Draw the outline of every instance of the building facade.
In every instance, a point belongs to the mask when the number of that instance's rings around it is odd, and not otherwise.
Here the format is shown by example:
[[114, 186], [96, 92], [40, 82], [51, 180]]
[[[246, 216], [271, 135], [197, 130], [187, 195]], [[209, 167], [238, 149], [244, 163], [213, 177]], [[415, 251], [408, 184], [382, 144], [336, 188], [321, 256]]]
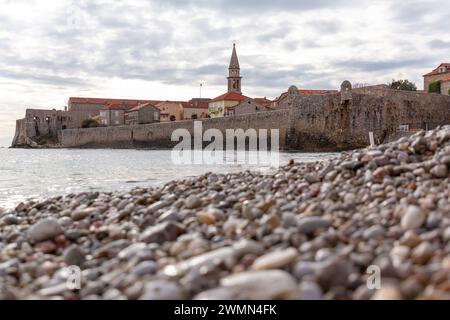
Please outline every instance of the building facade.
[[434, 83], [435, 82], [439, 82], [441, 85], [441, 93], [444, 94], [449, 94], [447, 89], [446, 91], [445, 88], [442, 88], [442, 83], [447, 81], [446, 79], [450, 77], [450, 63], [441, 63], [439, 66], [432, 71], [428, 73], [423, 76], [424, 80], [424, 88], [425, 92], [430, 92], [430, 84]]
[[242, 94], [242, 81], [241, 83], [242, 78], [240, 74], [240, 68], [235, 45], [234, 43], [233, 46], [232, 53], [228, 70], [228, 75], [227, 79], [228, 85], [228, 89], [227, 93], [221, 95], [209, 101], [208, 110], [209, 116], [213, 118], [217, 117], [221, 117], [229, 115], [234, 112], [229, 108], [233, 108], [241, 102], [249, 98]]
[[183, 102], [182, 104], [183, 108], [183, 119], [186, 120], [197, 119], [206, 118], [209, 116], [208, 111], [208, 104], [211, 99], [207, 98], [193, 98], [187, 102]]
[[125, 112], [131, 108], [129, 106], [117, 105], [105, 105], [100, 111], [100, 124], [103, 126], [116, 126], [123, 125], [125, 124], [124, 117]]
[[125, 125], [130, 125], [147, 124], [156, 122], [160, 122], [160, 110], [155, 106], [149, 103], [145, 103], [147, 104], [142, 104], [129, 110], [124, 113], [124, 121]]
[[[90, 98], [84, 97], [70, 97], [68, 101], [67, 109], [69, 113], [67, 116], [71, 120], [63, 126], [69, 128], [80, 127], [85, 120], [92, 119], [98, 121], [100, 125], [118, 125], [123, 124], [123, 115], [118, 106], [126, 110], [130, 109], [144, 103], [148, 103], [155, 104], [161, 102], [156, 100], [145, 100], [123, 99]], [[103, 110], [106, 106], [115, 106], [115, 110]], [[120, 124], [116, 124], [117, 121]]]
[[221, 117], [229, 115], [229, 110], [237, 105], [241, 102], [249, 98], [248, 97], [236, 92], [228, 92], [224, 94], [213, 99], [209, 103], [209, 114], [211, 118], [217, 117]]
[[447, 76], [449, 77], [443, 79], [441, 82], [441, 94], [448, 95], [450, 95], [450, 76]]
[[167, 116], [165, 116], [160, 120], [163, 121], [178, 121], [183, 120], [183, 109], [182, 102], [180, 101], [164, 101], [155, 105], [160, 111], [163, 115], [167, 114]]
[[242, 93], [241, 87], [242, 83], [241, 82], [242, 78], [240, 75], [240, 67], [237, 55], [235, 44], [233, 44], [233, 48], [229, 66], [229, 76], [227, 77], [228, 83], [228, 92], [231, 92]]
[[266, 106], [257, 102], [256, 100], [251, 98], [247, 98], [236, 105], [228, 108], [225, 115], [228, 116], [235, 116], [260, 112], [273, 110], [268, 106]]

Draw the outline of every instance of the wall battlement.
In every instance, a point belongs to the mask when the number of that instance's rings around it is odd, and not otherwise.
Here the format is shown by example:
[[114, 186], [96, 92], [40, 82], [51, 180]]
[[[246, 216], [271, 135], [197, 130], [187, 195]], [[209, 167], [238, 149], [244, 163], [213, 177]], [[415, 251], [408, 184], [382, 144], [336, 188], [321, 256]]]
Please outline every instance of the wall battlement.
[[[343, 83], [340, 93], [303, 96], [298, 95], [298, 89], [291, 86], [285, 99], [279, 102], [279, 110], [236, 116], [197, 120], [202, 121], [203, 131], [210, 129], [218, 129], [225, 134], [226, 129], [279, 129], [280, 148], [305, 151], [335, 151], [366, 147], [369, 143], [368, 133], [373, 131], [376, 143], [386, 142], [397, 133], [397, 128], [401, 125], [408, 125], [410, 130], [421, 129], [432, 129], [439, 125], [450, 124], [450, 96], [393, 90], [383, 86], [353, 89], [349, 83]], [[70, 129], [60, 130], [59, 141], [62, 147], [73, 148], [170, 148], [178, 143], [171, 141], [172, 132], [176, 129], [185, 128], [193, 135], [194, 122], [190, 120], [182, 121], [131, 126], [119, 126], [84, 129]], [[23, 128], [23, 123], [18, 123], [18, 128]]]

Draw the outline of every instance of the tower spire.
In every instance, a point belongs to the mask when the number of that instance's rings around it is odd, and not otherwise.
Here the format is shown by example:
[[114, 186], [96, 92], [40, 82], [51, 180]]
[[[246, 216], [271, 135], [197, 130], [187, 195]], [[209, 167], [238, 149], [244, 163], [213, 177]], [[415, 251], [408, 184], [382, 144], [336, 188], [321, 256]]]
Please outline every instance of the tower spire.
[[229, 69], [240, 69], [239, 63], [236, 51], [236, 46], [234, 41], [233, 46], [233, 48], [231, 57], [229, 67]]
[[239, 62], [236, 50], [236, 45], [234, 41], [233, 46], [233, 48], [229, 66], [228, 86], [228, 92], [236, 92], [241, 93], [241, 81], [242, 77], [240, 75], [240, 69]]

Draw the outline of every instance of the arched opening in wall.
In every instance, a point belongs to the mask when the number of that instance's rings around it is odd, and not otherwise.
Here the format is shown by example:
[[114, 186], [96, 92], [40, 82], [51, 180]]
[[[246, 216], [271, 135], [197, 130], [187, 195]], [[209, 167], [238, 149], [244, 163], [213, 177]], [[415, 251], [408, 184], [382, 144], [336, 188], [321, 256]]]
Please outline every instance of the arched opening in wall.
[[66, 124], [65, 126], [64, 124], [62, 127], [62, 130], [66, 130], [67, 128]]
[[51, 120], [49, 116], [47, 116], [46, 118], [45, 116], [45, 121], [47, 125], [47, 131], [50, 135], [51, 131], [50, 124], [50, 120]]
[[40, 120], [39, 117], [35, 116], [34, 115], [33, 120], [35, 131], [35, 136], [40, 136], [39, 125]]

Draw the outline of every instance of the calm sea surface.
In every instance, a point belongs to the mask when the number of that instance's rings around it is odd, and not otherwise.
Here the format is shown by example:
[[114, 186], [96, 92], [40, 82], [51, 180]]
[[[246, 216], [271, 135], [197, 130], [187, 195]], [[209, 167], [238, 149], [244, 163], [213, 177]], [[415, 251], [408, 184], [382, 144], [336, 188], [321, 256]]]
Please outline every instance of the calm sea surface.
[[[215, 165], [174, 165], [171, 159], [171, 151], [138, 150], [78, 149], [47, 149], [41, 150], [0, 148], [0, 207], [10, 208], [27, 199], [41, 199], [49, 196], [88, 191], [103, 191], [128, 190], [138, 186], [150, 186], [161, 185], [171, 180], [195, 176], [208, 172], [224, 173], [248, 170], [268, 172], [275, 170], [269, 166], [253, 165], [242, 163]], [[327, 159], [337, 155], [332, 153], [280, 153], [280, 164], [284, 165], [291, 159], [303, 162], [308, 162]]]

